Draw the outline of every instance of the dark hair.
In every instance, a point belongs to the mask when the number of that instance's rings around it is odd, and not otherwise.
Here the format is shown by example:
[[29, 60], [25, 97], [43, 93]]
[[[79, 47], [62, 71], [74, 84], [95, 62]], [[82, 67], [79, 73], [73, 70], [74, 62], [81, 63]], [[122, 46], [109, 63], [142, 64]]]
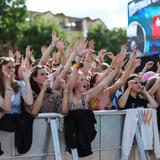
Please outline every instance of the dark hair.
[[128, 83], [131, 79], [132, 80], [136, 78], [140, 78], [138, 74], [131, 74], [126, 82], [126, 83], [124, 87], [125, 91], [128, 87]]
[[[0, 92], [2, 97], [4, 98], [5, 94], [5, 87], [3, 74], [2, 70], [2, 66], [5, 65], [6, 65], [10, 62], [14, 62], [14, 59], [10, 57], [1, 57], [0, 60], [0, 76], [1, 74], [0, 79]], [[17, 93], [19, 90], [19, 86], [17, 82], [13, 80], [11, 82], [11, 87], [12, 87], [14, 92]]]
[[152, 77], [154, 78], [150, 78], [146, 83], [146, 87], [145, 85], [147, 91], [153, 87], [153, 86], [156, 82], [158, 80], [157, 77]]
[[90, 85], [91, 88], [94, 87], [95, 83], [96, 83], [96, 79], [98, 75], [98, 73], [94, 74], [96, 75], [91, 76]]
[[[30, 77], [30, 84], [33, 91], [38, 95], [39, 94], [41, 90], [38, 85], [37, 82], [36, 83], [33, 79], [34, 76], [35, 78], [38, 74], [38, 70], [45, 68], [44, 69], [47, 67], [42, 65], [38, 65], [34, 67], [32, 71], [32, 73]], [[51, 88], [48, 88], [47, 91], [49, 93], [53, 92], [52, 91]]]

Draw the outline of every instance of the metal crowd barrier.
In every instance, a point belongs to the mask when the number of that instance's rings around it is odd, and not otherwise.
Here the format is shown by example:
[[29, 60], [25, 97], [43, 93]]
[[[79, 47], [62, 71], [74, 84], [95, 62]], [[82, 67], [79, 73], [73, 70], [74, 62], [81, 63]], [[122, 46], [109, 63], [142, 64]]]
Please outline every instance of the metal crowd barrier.
[[[0, 156], [0, 160], [68, 160], [75, 159], [69, 153], [65, 151], [64, 135], [63, 124], [63, 116], [59, 114], [53, 113], [43, 113], [38, 115], [34, 122], [33, 129], [33, 140], [32, 145], [30, 149], [27, 153], [22, 155], [18, 154], [14, 145], [14, 133], [11, 133], [0, 131], [0, 140], [2, 148], [4, 155]], [[95, 111], [95, 114], [97, 122], [96, 126], [97, 134], [95, 139], [92, 144], [93, 155], [80, 159], [84, 160], [120, 160], [121, 154], [121, 145], [123, 126], [124, 125], [125, 111]], [[130, 155], [129, 160], [133, 160], [137, 159], [138, 160], [137, 155], [140, 157], [136, 145], [133, 145]], [[52, 134], [55, 136], [52, 138]]]

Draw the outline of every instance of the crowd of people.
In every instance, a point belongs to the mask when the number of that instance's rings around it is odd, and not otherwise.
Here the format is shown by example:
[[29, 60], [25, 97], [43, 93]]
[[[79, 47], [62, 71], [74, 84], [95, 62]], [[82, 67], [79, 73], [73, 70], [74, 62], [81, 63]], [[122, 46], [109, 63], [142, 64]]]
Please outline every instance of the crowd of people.
[[[135, 48], [128, 59], [126, 56], [127, 50], [127, 46], [123, 44], [120, 51], [116, 55], [103, 49], [97, 55], [94, 50], [94, 40], [88, 41], [83, 39], [79, 40], [73, 47], [67, 48], [54, 31], [51, 36], [52, 38], [51, 44], [47, 47], [42, 45], [41, 49], [42, 55], [40, 59], [34, 59], [33, 52], [31, 46], [27, 46], [25, 52], [25, 57], [23, 58], [18, 50], [15, 54], [10, 50], [7, 57], [0, 57], [0, 130], [11, 132], [15, 132], [15, 142], [19, 153], [26, 153], [29, 149], [32, 143], [32, 129], [34, 120], [38, 113], [51, 112], [56, 112], [64, 115], [66, 127], [65, 128], [67, 134], [68, 124], [74, 128], [75, 127], [72, 122], [74, 121], [78, 122], [77, 117], [81, 117], [81, 114], [85, 115], [88, 123], [83, 126], [80, 124], [81, 129], [86, 130], [93, 135], [90, 139], [90, 143], [94, 138], [97, 132], [92, 128], [96, 121], [93, 114], [93, 110], [102, 110], [138, 108], [140, 107], [147, 108], [153, 108], [157, 109], [157, 113], [160, 113], [158, 106], [160, 105], [160, 79], [159, 75], [160, 71], [160, 66], [158, 63], [156, 72], [150, 71], [151, 68], [154, 64], [153, 60], [148, 62], [140, 73], [135, 73], [136, 68], [141, 65], [141, 60], [136, 57], [136, 48]], [[66, 143], [69, 149], [73, 147], [76, 144], [70, 144], [70, 140], [74, 141], [74, 137], [72, 136], [67, 139], [68, 135], [66, 137]], [[79, 146], [79, 155], [84, 156], [91, 154], [90, 151], [84, 153]], [[112, 60], [110, 64], [105, 63], [105, 55]], [[56, 53], [53, 48], [58, 48]]]

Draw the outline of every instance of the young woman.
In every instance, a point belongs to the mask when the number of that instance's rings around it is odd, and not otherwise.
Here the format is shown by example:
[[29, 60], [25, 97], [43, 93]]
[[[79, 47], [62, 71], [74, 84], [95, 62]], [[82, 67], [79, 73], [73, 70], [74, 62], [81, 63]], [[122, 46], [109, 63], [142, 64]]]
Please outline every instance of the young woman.
[[94, 125], [96, 121], [93, 111], [90, 110], [88, 102], [90, 101], [90, 99], [98, 95], [105, 88], [106, 88], [116, 74], [118, 69], [118, 67], [117, 67], [112, 71], [100, 82], [94, 87], [90, 89], [90, 84], [89, 80], [86, 75], [82, 72], [82, 69], [80, 63], [83, 56], [84, 50], [82, 49], [83, 47], [84, 42], [82, 41], [81, 40], [76, 48], [76, 61], [72, 66], [72, 72], [69, 77], [68, 88], [68, 100], [69, 112], [66, 117], [65, 115], [64, 121], [65, 139], [67, 148], [69, 151], [75, 148], [76, 147], [78, 152], [78, 156], [80, 157], [84, 157], [89, 155], [92, 154], [91, 147], [91, 143], [95, 137], [96, 135], [96, 131]]
[[34, 97], [35, 100], [32, 106], [33, 112], [36, 115], [40, 109], [40, 112], [55, 112], [64, 114], [68, 112], [68, 108], [67, 101], [68, 98], [67, 91], [68, 93], [67, 88], [68, 87], [64, 86], [65, 84], [63, 80], [63, 88], [66, 88], [63, 90], [63, 94], [53, 89], [51, 89], [49, 84], [47, 68], [44, 66], [39, 65], [34, 67], [30, 78], [30, 81]]
[[153, 98], [154, 97], [158, 104], [159, 107], [160, 105], [160, 77], [156, 75], [150, 78], [149, 79], [146, 83], [146, 86], [145, 84], [146, 89], [150, 94]]
[[4, 115], [0, 120], [0, 130], [11, 132], [15, 131], [15, 144], [19, 153], [26, 153], [29, 149], [32, 143], [32, 128], [34, 117], [24, 111], [23, 110], [23, 106], [22, 102], [24, 101], [27, 105], [32, 105], [33, 101], [33, 97], [31, 88], [29, 80], [30, 75], [30, 71], [23, 68], [22, 70], [23, 80], [25, 81], [17, 81], [15, 80], [13, 75], [14, 67], [14, 61], [12, 58], [8, 57], [1, 57], [0, 60], [0, 108], [4, 111]]
[[21, 106], [22, 98], [26, 104], [31, 105], [32, 105], [33, 101], [32, 91], [31, 89], [29, 80], [30, 72], [24, 69], [23, 68], [22, 75], [23, 73], [24, 82], [22, 81], [17, 81], [15, 80], [13, 75], [14, 67], [14, 61], [12, 58], [8, 57], [1, 57], [0, 62], [0, 75], [1, 73], [0, 82], [0, 94], [1, 92], [0, 99], [0, 105], [3, 110], [6, 111], [7, 115], [9, 113], [21, 113], [22, 109]]
[[139, 107], [147, 108], [148, 107], [153, 108], [157, 108], [158, 106], [157, 102], [156, 101], [147, 91], [145, 87], [141, 85], [141, 80], [138, 74], [132, 74], [129, 78], [126, 84], [124, 93], [122, 95], [119, 99], [118, 101], [118, 105], [120, 109], [138, 108]]
[[149, 79], [146, 83], [145, 88], [146, 86], [146, 89], [157, 102], [158, 103], [157, 112], [157, 120], [159, 131], [160, 129], [160, 77], [156, 75], [157, 76], [155, 76], [151, 78], [149, 78]]

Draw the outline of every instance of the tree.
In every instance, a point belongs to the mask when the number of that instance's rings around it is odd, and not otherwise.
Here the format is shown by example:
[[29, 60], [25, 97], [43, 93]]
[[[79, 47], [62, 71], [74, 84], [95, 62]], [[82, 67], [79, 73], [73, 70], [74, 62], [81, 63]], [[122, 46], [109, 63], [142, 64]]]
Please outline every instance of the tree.
[[27, 15], [26, 5], [25, 4], [25, 0], [1, 0], [0, 5], [0, 41], [0, 49], [3, 50], [6, 48], [14, 47], [21, 27], [21, 24], [24, 23], [25, 19]]
[[18, 49], [20, 49], [21, 52], [25, 52], [24, 51], [27, 45], [31, 45], [34, 52], [34, 54], [36, 58], [40, 58], [41, 56], [41, 52], [40, 50], [42, 45], [49, 45], [51, 41], [51, 35], [52, 31], [56, 31], [57, 35], [64, 39], [64, 43], [65, 41], [67, 44], [66, 35], [64, 31], [56, 20], [52, 21], [46, 20], [40, 15], [42, 14], [37, 14], [37, 15], [33, 17], [34, 18], [29, 20], [31, 21], [26, 22], [23, 26], [22, 33], [19, 35], [18, 40], [16, 45]]
[[126, 30], [121, 28], [115, 28], [111, 30], [110, 30], [107, 28], [101, 25], [99, 25], [95, 28], [91, 28], [88, 33], [87, 38], [89, 40], [93, 39], [95, 42], [95, 49], [97, 52], [101, 49], [107, 49], [105, 50], [110, 51], [114, 53], [115, 54], [116, 54], [120, 51], [121, 45], [126, 43], [127, 39], [126, 36]]

